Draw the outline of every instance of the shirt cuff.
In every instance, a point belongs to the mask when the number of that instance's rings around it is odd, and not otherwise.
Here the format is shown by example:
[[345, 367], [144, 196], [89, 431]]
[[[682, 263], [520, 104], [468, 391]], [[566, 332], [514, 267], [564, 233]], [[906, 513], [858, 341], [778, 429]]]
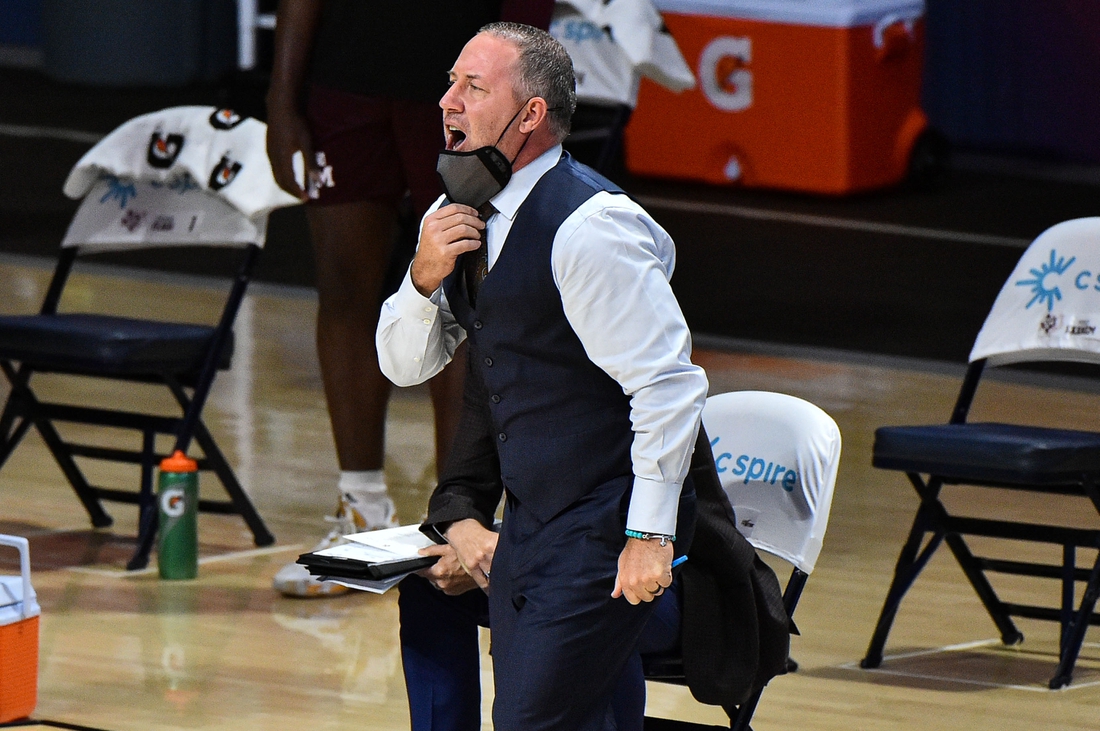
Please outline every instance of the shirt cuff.
[[672, 535], [676, 534], [676, 522], [681, 488], [680, 484], [658, 482], [635, 476], [627, 519], [627, 529], [640, 532]]
[[392, 299], [394, 310], [400, 317], [417, 318], [429, 317], [434, 320], [437, 314], [441, 297], [442, 287], [438, 288], [430, 297], [424, 297], [416, 288], [411, 279], [411, 267], [407, 271], [401, 284]]

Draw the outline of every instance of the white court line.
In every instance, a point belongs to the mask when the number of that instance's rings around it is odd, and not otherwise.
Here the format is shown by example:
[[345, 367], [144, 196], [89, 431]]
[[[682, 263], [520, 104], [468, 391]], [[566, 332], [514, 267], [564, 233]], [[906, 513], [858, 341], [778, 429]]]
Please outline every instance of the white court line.
[[[911, 678], [980, 686], [985, 687], [1038, 692], [1051, 692], [1047, 686], [1039, 687], [1028, 685], [1009, 684], [948, 676], [943, 676], [881, 668], [862, 668], [857, 660], [836, 666], [841, 669]], [[906, 659], [942, 653], [994, 646], [1002, 644], [1000, 639], [987, 639], [892, 655], [883, 655], [883, 662]], [[1057, 690], [1065, 691], [1096, 686], [1100, 686], [1100, 679], [1082, 683], [1076, 681]]]
[[[198, 560], [200, 566], [226, 561], [239, 560], [259, 556], [292, 551], [301, 551], [304, 547], [301, 543], [292, 545], [267, 547], [205, 557]], [[66, 570], [77, 573], [113, 578], [127, 579], [157, 573], [158, 567], [149, 567], [142, 569], [130, 571], [124, 571], [105, 569], [78, 567], [66, 567]]]
[[754, 208], [727, 204], [684, 201], [652, 196], [636, 196], [638, 201], [648, 208], [673, 210], [682, 212], [730, 216], [750, 219], [866, 232], [954, 242], [1004, 246], [1023, 249], [1030, 245], [1031, 240], [1022, 238], [970, 233], [868, 221]]
[[105, 134], [60, 128], [6, 124], [0, 123], [0, 135], [25, 138], [34, 138], [53, 139], [93, 145], [104, 138]]

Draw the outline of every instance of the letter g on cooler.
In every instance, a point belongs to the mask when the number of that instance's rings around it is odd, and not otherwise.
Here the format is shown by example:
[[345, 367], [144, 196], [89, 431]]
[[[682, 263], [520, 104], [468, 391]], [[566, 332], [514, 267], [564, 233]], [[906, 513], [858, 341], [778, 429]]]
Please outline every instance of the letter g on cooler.
[[721, 36], [713, 39], [703, 50], [700, 56], [698, 73], [701, 88], [708, 101], [720, 110], [731, 112], [745, 111], [753, 105], [753, 73], [746, 67], [752, 62], [752, 40], [748, 37]]

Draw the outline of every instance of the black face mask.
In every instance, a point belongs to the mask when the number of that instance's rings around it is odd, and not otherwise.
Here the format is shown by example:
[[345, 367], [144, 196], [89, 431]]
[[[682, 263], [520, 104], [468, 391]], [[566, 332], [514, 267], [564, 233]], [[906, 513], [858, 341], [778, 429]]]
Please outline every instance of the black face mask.
[[[479, 208], [502, 190], [510, 180], [512, 173], [512, 162], [494, 144], [466, 152], [443, 150], [439, 153], [437, 169], [445, 194], [450, 201]], [[498, 138], [497, 145], [527, 103], [525, 102], [513, 116]], [[516, 156], [520, 154], [530, 136], [528, 135]]]

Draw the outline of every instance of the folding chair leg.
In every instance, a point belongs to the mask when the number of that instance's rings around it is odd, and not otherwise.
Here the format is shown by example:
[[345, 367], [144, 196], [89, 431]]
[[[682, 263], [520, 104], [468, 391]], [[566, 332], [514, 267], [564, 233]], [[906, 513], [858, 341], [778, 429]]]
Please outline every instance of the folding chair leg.
[[139, 506], [139, 524], [136, 551], [126, 566], [127, 570], [139, 570], [146, 568], [155, 541], [159, 522], [159, 512], [153, 485], [154, 464], [156, 460], [155, 445], [155, 431], [145, 431], [143, 435], [141, 482], [138, 502]]
[[41, 419], [34, 422], [35, 426], [88, 513], [93, 526], [97, 528], [104, 528], [113, 525], [113, 519], [103, 509], [99, 499], [83, 475], [63, 441], [51, 422]]
[[1076, 613], [1074, 619], [1064, 632], [1059, 662], [1054, 676], [1049, 682], [1050, 689], [1056, 689], [1069, 685], [1072, 679], [1072, 673], [1084, 639], [1085, 633], [1090, 624], [1100, 591], [1100, 552], [1098, 554], [1087, 583], [1080, 607]]
[[237, 511], [245, 521], [253, 534], [255, 546], [261, 547], [273, 544], [275, 540], [238, 481], [231, 467], [201, 419], [196, 425], [194, 435], [208, 461], [223, 485]]
[[1002, 642], [1007, 646], [1018, 644], [1023, 641], [1024, 637], [1003, 607], [992, 586], [986, 578], [977, 560], [961, 537], [955, 533], [947, 533], [946, 540], [948, 546], [987, 610], [1001, 635]]
[[763, 691], [763, 688], [756, 691], [742, 704], [736, 709], [736, 713], [731, 715], [731, 731], [752, 731], [750, 723]]
[[[866, 654], [860, 664], [863, 669], [878, 668], [882, 663], [884, 647], [901, 602], [907, 592], [931, 557], [939, 547], [944, 537], [943, 532], [932, 529], [928, 508], [923, 503], [918, 509], [907, 541], [904, 545], [897, 561], [893, 578]], [[922, 551], [921, 547], [926, 533], [933, 533]]]
[[2, 467], [28, 431], [32, 423], [25, 418], [14, 424], [14, 429], [11, 424], [6, 424], [0, 420], [0, 453], [0, 467]]
[[11, 390], [0, 417], [0, 466], [6, 463], [7, 459], [28, 431], [32, 421], [26, 417], [27, 408], [23, 405], [28, 401], [28, 395], [33, 404], [33, 396], [26, 387], [27, 376], [21, 371], [17, 372], [8, 361], [0, 362], [0, 364], [11, 385]]

